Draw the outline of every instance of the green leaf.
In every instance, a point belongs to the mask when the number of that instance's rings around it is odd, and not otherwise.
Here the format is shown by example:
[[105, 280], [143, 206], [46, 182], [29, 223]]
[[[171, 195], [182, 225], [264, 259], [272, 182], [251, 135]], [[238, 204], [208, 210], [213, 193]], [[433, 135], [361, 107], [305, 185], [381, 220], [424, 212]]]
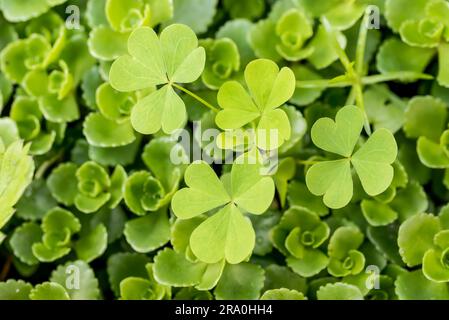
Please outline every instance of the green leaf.
[[306, 277], [311, 277], [317, 274], [321, 271], [326, 268], [329, 262], [329, 258], [325, 254], [319, 250], [315, 250], [305, 249], [302, 258], [300, 259], [291, 256], [286, 259], [287, 264], [293, 271], [301, 276]]
[[111, 288], [116, 296], [120, 296], [120, 290], [119, 285], [122, 280], [128, 277], [134, 277], [147, 278], [147, 271], [145, 267], [149, 260], [146, 256], [140, 254], [132, 253], [117, 253], [112, 255], [108, 258], [107, 267], [107, 272], [109, 277], [109, 281]]
[[242, 261], [251, 254], [255, 244], [255, 234], [250, 221], [242, 215], [242, 213], [233, 204], [229, 204], [204, 222], [193, 231], [190, 241], [190, 245], [193, 253], [202, 261], [209, 263], [215, 263], [224, 258], [230, 263], [238, 263]]
[[318, 147], [326, 151], [338, 154], [344, 157], [350, 157], [359, 138], [363, 125], [363, 115], [356, 106], [346, 106], [339, 111], [336, 116], [335, 122], [329, 118], [320, 118], [313, 126], [311, 132], [313, 142]]
[[10, 279], [5, 282], [0, 282], [0, 300], [29, 300], [29, 295], [32, 289], [32, 285], [22, 280], [16, 280]]
[[298, 275], [292, 272], [289, 268], [272, 264], [265, 268], [265, 282], [263, 290], [264, 291], [272, 289], [284, 288], [294, 290], [305, 294], [308, 288], [306, 280]]
[[[385, 15], [387, 19], [388, 24], [394, 31], [398, 32], [401, 26], [405, 21], [409, 20], [413, 20], [420, 19], [423, 15], [425, 11], [425, 8], [429, 1], [423, 0], [417, 0], [412, 3], [408, 1], [404, 0], [387, 0], [385, 8]], [[408, 6], [407, 12], [403, 11], [404, 6]]]
[[386, 204], [372, 200], [363, 200], [361, 203], [362, 213], [363, 211], [364, 216], [367, 220], [372, 226], [380, 226], [387, 225], [391, 223], [397, 219], [398, 213], [392, 209]]
[[52, 283], [56, 283], [62, 286], [67, 292], [71, 300], [94, 300], [99, 299], [101, 294], [99, 288], [99, 284], [91, 267], [86, 262], [79, 260], [68, 263], [58, 266], [51, 274], [50, 280]]
[[23, 219], [30, 220], [35, 220], [42, 219], [46, 212], [47, 212], [53, 207], [57, 206], [57, 202], [53, 199], [44, 179], [35, 179], [29, 186], [25, 191], [23, 195], [16, 205], [17, 216]]
[[228, 38], [234, 41], [238, 48], [240, 57], [240, 64], [243, 66], [248, 64], [251, 60], [255, 59], [254, 53], [249, 41], [249, 35], [252, 23], [245, 19], [236, 19], [227, 21], [224, 25], [220, 27], [216, 34], [216, 38]]
[[167, 248], [158, 252], [154, 260], [154, 275], [158, 282], [166, 285], [182, 287], [194, 286], [200, 282], [207, 265], [203, 263], [195, 263], [188, 261], [182, 253], [178, 253], [168, 248]]
[[45, 282], [38, 285], [30, 291], [30, 300], [71, 300], [67, 292], [64, 287], [57, 283], [49, 282]]
[[77, 168], [76, 164], [72, 163], [67, 163], [59, 165], [55, 170], [54, 168], [47, 181], [47, 185], [53, 197], [59, 202], [64, 204], [68, 206], [73, 205], [76, 196], [78, 192], [76, 174]]
[[9, 21], [14, 22], [18, 22], [25, 21], [38, 16], [44, 13], [54, 6], [63, 3], [67, 0], [34, 0], [22, 1], [6, 0], [2, 0], [1, 5], [5, 18]]
[[39, 260], [34, 256], [31, 248], [34, 243], [40, 242], [43, 234], [41, 230], [40, 226], [33, 222], [28, 222], [23, 224], [19, 227], [15, 229], [10, 240], [10, 244], [15, 256], [24, 263], [28, 265], [35, 265], [39, 263]]
[[[315, 68], [320, 69], [326, 68], [338, 59], [338, 55], [333, 45], [333, 41], [331, 40], [331, 36], [321, 24], [312, 40], [310, 41], [309, 45], [313, 50], [312, 54], [308, 58], [308, 60]], [[341, 32], [337, 31], [336, 34], [338, 42], [343, 49], [346, 47], [347, 40], [345, 36]]]
[[422, 270], [425, 277], [435, 282], [449, 282], [449, 270], [447, 267], [446, 256], [447, 252], [442, 252], [439, 250], [429, 249], [425, 254], [423, 258], [423, 263]]
[[424, 96], [422, 97], [416, 97], [410, 100], [406, 110], [405, 116], [404, 131], [409, 138], [413, 138], [426, 137], [432, 140], [438, 140], [445, 127], [447, 115], [447, 107], [445, 103], [439, 99], [429, 96]]
[[312, 128], [312, 139], [315, 145], [327, 151], [346, 157], [345, 159], [321, 162], [312, 166], [307, 172], [306, 181], [309, 190], [315, 195], [319, 196], [324, 195], [323, 201], [329, 207], [336, 209], [344, 207], [351, 200], [353, 193], [353, 187], [350, 164], [352, 163], [365, 191], [372, 196], [378, 195], [387, 189], [393, 178], [393, 168], [391, 164], [395, 161], [397, 153], [396, 141], [390, 131], [383, 129], [377, 130], [359, 150], [352, 154], [363, 126], [363, 115], [358, 108], [351, 106], [346, 106], [337, 113], [335, 122], [329, 118], [322, 118], [317, 121]]
[[173, 8], [174, 6], [173, 18], [167, 22], [168, 24], [175, 23], [181, 23], [186, 25], [190, 27], [194, 32], [199, 34], [206, 32], [209, 26], [213, 21], [213, 19], [216, 13], [217, 0], [173, 0]]
[[[290, 99], [294, 92], [295, 88], [295, 78], [293, 73], [289, 68], [285, 67], [280, 70], [274, 62], [264, 59], [259, 59], [249, 63], [245, 70], [245, 80], [249, 90], [249, 94], [242, 85], [235, 81], [230, 81], [224, 84], [220, 89], [218, 95], [218, 102], [222, 110], [218, 113], [215, 121], [221, 129], [238, 129], [252, 121], [257, 120], [256, 137], [258, 147], [265, 150], [271, 150], [277, 148], [290, 138], [291, 134], [291, 128], [287, 117], [284, 111], [278, 108]], [[274, 134], [274, 138], [270, 137]]]
[[175, 24], [164, 29], [159, 38], [152, 29], [144, 27], [139, 28], [132, 32], [128, 40], [128, 47], [129, 55], [122, 56], [113, 63], [110, 73], [110, 79], [112, 87], [119, 91], [133, 91], [147, 88], [157, 85], [168, 84], [141, 100], [133, 107], [131, 115], [131, 122], [136, 130], [141, 133], [150, 134], [157, 132], [161, 127], [167, 134], [183, 126], [186, 120], [186, 113], [184, 103], [172, 88], [172, 82], [187, 83], [195, 81], [201, 74], [204, 68], [205, 60], [205, 53], [204, 48], [198, 48], [198, 39], [191, 29], [183, 25]]
[[134, 131], [129, 120], [119, 123], [108, 119], [99, 113], [92, 113], [88, 116], [87, 116], [83, 125], [83, 131], [86, 138], [90, 145], [98, 147], [117, 147], [127, 145], [133, 142], [136, 138], [134, 134]]
[[328, 284], [321, 287], [317, 292], [317, 296], [318, 300], [363, 300], [363, 295], [360, 291], [356, 286], [340, 282], [336, 282], [338, 283]]
[[310, 192], [305, 184], [297, 181], [293, 181], [288, 185], [287, 198], [290, 206], [296, 206], [305, 208], [316, 213], [320, 216], [325, 216], [329, 213], [329, 209], [325, 206], [321, 197], [315, 196]]
[[444, 283], [440, 283], [434, 282], [426, 278], [423, 274], [421, 270], [411, 272], [407, 272], [400, 274], [395, 282], [395, 291], [400, 300], [445, 300], [449, 299], [449, 293], [447, 285]]
[[14, 212], [13, 206], [17, 203], [23, 193], [31, 182], [34, 170], [34, 163], [32, 158], [27, 155], [28, 147], [23, 147], [22, 141], [16, 141], [9, 145], [3, 153], [0, 153], [0, 229], [8, 222]]
[[242, 264], [231, 265], [227, 265], [224, 270], [223, 274], [214, 291], [215, 299], [222, 300], [243, 300], [258, 299], [264, 282], [264, 271], [260, 266], [248, 263], [240, 263]]
[[407, 219], [400, 227], [398, 237], [399, 252], [404, 262], [410, 267], [420, 265], [427, 250], [432, 249], [434, 236], [440, 231], [440, 223], [437, 217], [430, 214], [420, 213], [422, 214], [417, 214]]
[[410, 46], [396, 38], [388, 38], [380, 47], [376, 58], [377, 60], [377, 68], [381, 73], [386, 74], [393, 72], [406, 71], [411, 71], [420, 73], [424, 72], [426, 67], [434, 56], [434, 50], [427, 48], [422, 48]]
[[261, 297], [260, 300], [306, 300], [306, 298], [303, 293], [301, 293], [295, 290], [291, 290], [283, 288], [279, 288], [281, 289], [275, 289], [266, 291]]
[[128, 221], [125, 225], [124, 234], [127, 241], [135, 251], [142, 253], [146, 253], [154, 250], [162, 246], [170, 240], [170, 227], [168, 218], [164, 208], [156, 212], [150, 213], [143, 217], [133, 219]]
[[102, 224], [98, 224], [95, 228], [91, 230], [87, 233], [82, 234], [79, 240], [75, 244], [74, 248], [78, 258], [86, 262], [90, 262], [99, 257], [104, 253], [107, 247], [107, 242], [108, 236], [106, 227]]

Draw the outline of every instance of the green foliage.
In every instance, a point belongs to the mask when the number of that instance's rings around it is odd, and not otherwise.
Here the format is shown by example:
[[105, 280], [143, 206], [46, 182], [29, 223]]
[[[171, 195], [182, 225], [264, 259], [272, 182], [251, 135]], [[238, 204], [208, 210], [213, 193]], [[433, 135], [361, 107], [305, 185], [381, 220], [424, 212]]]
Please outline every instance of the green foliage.
[[445, 0], [250, 0], [72, 0], [0, 0], [0, 300], [211, 300], [375, 300], [449, 300], [449, 124], [449, 1]]

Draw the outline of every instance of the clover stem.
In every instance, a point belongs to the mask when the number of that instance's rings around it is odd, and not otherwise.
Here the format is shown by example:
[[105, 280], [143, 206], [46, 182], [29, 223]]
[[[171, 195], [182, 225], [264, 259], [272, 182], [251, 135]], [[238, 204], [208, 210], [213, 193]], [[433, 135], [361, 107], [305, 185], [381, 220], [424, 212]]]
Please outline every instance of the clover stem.
[[361, 78], [364, 74], [364, 65], [366, 45], [367, 40], [368, 28], [367, 28], [369, 16], [369, 12], [368, 8], [367, 8], [359, 29], [358, 39], [357, 43], [356, 52], [356, 59], [355, 64], [356, 72]]
[[398, 72], [394, 72], [363, 77], [361, 82], [365, 85], [369, 85], [390, 81], [399, 80], [430, 80], [434, 78], [429, 75], [421, 73], [405, 71], [400, 71]]
[[309, 89], [318, 88], [335, 88], [348, 87], [353, 85], [354, 84], [350, 81], [344, 80], [345, 81], [340, 80], [336, 80], [330, 79], [331, 80], [323, 79], [321, 80], [312, 80], [296, 81], [296, 87], [299, 88], [305, 88]]
[[178, 89], [187, 94], [201, 103], [208, 108], [215, 112], [219, 112], [219, 109], [215, 107], [211, 104], [200, 97], [194, 93], [187, 89], [175, 83], [172, 83], [172, 87], [173, 86]]
[[[331, 37], [333, 44], [335, 50], [350, 79], [352, 79], [353, 91], [354, 89], [356, 103], [358, 107], [362, 110], [365, 119], [364, 124], [365, 130], [369, 136], [371, 134], [371, 130], [366, 112], [365, 112], [363, 92], [363, 85], [360, 74], [354, 70], [353, 65], [350, 60], [345, 51], [341, 46], [335, 33], [335, 32], [327, 19], [323, 17], [322, 23], [328, 33]], [[358, 55], [361, 56], [361, 62], [359, 62], [361, 70], [363, 70], [363, 66], [364, 54], [365, 49], [358, 49]], [[366, 44], [366, 34], [358, 39]]]

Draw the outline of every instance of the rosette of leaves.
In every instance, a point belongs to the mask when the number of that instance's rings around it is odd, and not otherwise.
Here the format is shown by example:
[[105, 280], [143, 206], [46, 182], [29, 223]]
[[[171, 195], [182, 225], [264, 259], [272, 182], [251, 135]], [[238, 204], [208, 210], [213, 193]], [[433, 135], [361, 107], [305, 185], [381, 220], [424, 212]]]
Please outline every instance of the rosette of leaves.
[[116, 207], [122, 199], [127, 175], [125, 170], [120, 166], [116, 166], [111, 176], [104, 167], [92, 161], [84, 162], [80, 167], [73, 163], [65, 163], [58, 166], [50, 175], [47, 182], [50, 192], [57, 201], [67, 206], [75, 205], [78, 210], [85, 213], [92, 213], [98, 210], [105, 205], [112, 209]]
[[329, 260], [325, 253], [319, 247], [328, 239], [330, 232], [328, 225], [320, 220], [319, 216], [313, 212], [299, 207], [292, 207], [285, 212], [280, 221], [271, 231], [271, 238], [274, 245], [277, 249], [287, 257], [287, 264], [296, 273], [304, 277], [310, 277], [316, 275], [327, 266]]
[[132, 31], [139, 27], [144, 26], [153, 27], [171, 18], [173, 14], [173, 5], [171, 0], [134, 0], [130, 1], [112, 0], [102, 0], [100, 1], [89, 1], [86, 12], [89, 24], [92, 29], [90, 33], [88, 42], [90, 51], [93, 56], [103, 61], [111, 61], [127, 53], [126, 41]]
[[145, 267], [148, 274], [146, 278], [136, 277], [128, 277], [124, 279], [120, 282], [120, 300], [165, 300], [171, 298], [171, 287], [160, 284], [156, 281], [153, 275], [153, 263], [148, 263]]
[[228, 38], [212, 39], [208, 38], [200, 41], [200, 45], [205, 48], [206, 54], [206, 61], [204, 71], [201, 76], [203, 82], [209, 89], [218, 90], [223, 83], [236, 77], [240, 67], [240, 56], [238, 48], [234, 42], [234, 41]]
[[[142, 154], [142, 159], [145, 164], [151, 171], [151, 173], [147, 171], [139, 171], [134, 173], [127, 179], [124, 197], [127, 205], [133, 213], [140, 216], [144, 216], [150, 211], [156, 211], [163, 207], [168, 205], [173, 195], [176, 191], [182, 178], [185, 168], [184, 164], [188, 162], [184, 149], [174, 141], [167, 137], [159, 137], [151, 140], [146, 146]], [[171, 161], [175, 154], [178, 158], [176, 159], [177, 165]]]
[[407, 137], [413, 139], [417, 139], [416, 150], [420, 161], [427, 167], [437, 169], [444, 169], [449, 167], [449, 154], [447, 148], [447, 141], [449, 137], [449, 131], [446, 130], [448, 115], [446, 103], [440, 99], [430, 96], [418, 96], [411, 99], [408, 104], [405, 114], [405, 121], [403, 129]]
[[439, 66], [437, 78], [439, 84], [449, 88], [449, 69], [447, 68], [449, 51], [449, 25], [447, 17], [449, 16], [449, 4], [446, 0], [426, 1], [417, 1], [413, 6], [409, 8], [410, 13], [405, 16], [397, 10], [402, 5], [408, 5], [406, 1], [390, 1], [386, 1], [387, 17], [389, 24], [399, 32], [403, 41], [409, 45], [424, 48], [435, 48], [438, 52]]
[[[439, 283], [449, 281], [448, 253], [449, 243], [449, 233], [444, 217], [448, 215], [443, 211], [439, 217], [426, 213], [417, 214], [407, 219], [400, 227], [398, 237], [399, 252], [404, 262], [410, 267], [417, 266], [422, 264], [422, 271], [425, 277], [432, 281]], [[421, 238], [419, 242], [414, 241], [418, 235]]]
[[[0, 140], [0, 231], [12, 217], [15, 211], [14, 207], [30, 183], [31, 183], [34, 171], [34, 163], [32, 158], [28, 154], [29, 146], [23, 146], [23, 142], [19, 140], [8, 142], [2, 137]], [[0, 232], [0, 243], [4, 240], [5, 236], [4, 234]]]
[[[67, 210], [56, 207], [47, 212], [44, 217], [40, 226], [34, 222], [25, 222], [15, 230], [10, 240], [10, 245], [15, 256], [22, 262], [28, 266], [32, 266], [36, 265], [40, 262], [51, 262], [61, 258], [71, 252], [73, 247], [79, 259], [89, 262], [103, 254], [107, 246], [107, 231], [103, 224], [99, 224], [94, 228], [87, 228], [82, 230], [82, 226], [79, 220], [74, 214]], [[77, 240], [73, 239], [75, 235], [79, 236]]]
[[[81, 230], [81, 225], [78, 219], [71, 212], [61, 208], [56, 207], [48, 212], [43, 218], [41, 226], [42, 238], [37, 242], [33, 243], [31, 247], [32, 253], [39, 261], [46, 262], [54, 261], [68, 254], [71, 250], [71, 242], [72, 236]], [[16, 250], [21, 250], [18, 245]]]
[[324, 17], [329, 21], [333, 28], [340, 30], [346, 30], [350, 28], [359, 20], [370, 5], [374, 5], [378, 8], [383, 8], [383, 1], [381, 0], [368, 1], [364, 0], [351, 0], [347, 1], [329, 0], [325, 0], [318, 3], [312, 0], [302, 0], [301, 3], [305, 10], [314, 17]]
[[[124, 232], [127, 242], [138, 252], [148, 252], [159, 248], [170, 240], [170, 225], [167, 213], [167, 208], [174, 193], [177, 191], [185, 169], [184, 163], [188, 163], [188, 159], [183, 148], [168, 137], [153, 138], [144, 149], [142, 156], [142, 160], [150, 171], [137, 171], [130, 175], [125, 184], [124, 199], [129, 209], [135, 214], [141, 217], [130, 220], [126, 223]], [[174, 164], [174, 158], [176, 154], [178, 164]]]
[[194, 218], [185, 220], [178, 219], [171, 227], [171, 232], [170, 239], [173, 249], [167, 248], [158, 252], [154, 259], [154, 275], [158, 282], [169, 286], [180, 287], [186, 287], [191, 286], [198, 290], [210, 290], [216, 286], [223, 272], [225, 265], [224, 260], [211, 264], [200, 261], [193, 253], [190, 247], [190, 238], [193, 231], [202, 223], [207, 219], [203, 216], [199, 216]]
[[39, 103], [33, 98], [25, 96], [17, 96], [11, 107], [10, 118], [14, 120], [17, 125], [19, 133], [21, 138], [30, 143], [30, 153], [34, 155], [41, 155], [47, 153], [52, 147], [57, 137], [58, 133], [65, 131], [65, 124], [60, 124], [48, 121], [45, 121], [42, 113], [39, 107]]
[[394, 171], [391, 164], [395, 161], [397, 154], [397, 147], [395, 139], [390, 131], [383, 128], [376, 130], [358, 150], [354, 151], [364, 124], [364, 116], [360, 109], [354, 106], [346, 106], [339, 110], [334, 121], [329, 118], [321, 118], [312, 126], [311, 137], [315, 145], [324, 150], [345, 157], [341, 159], [320, 162], [312, 165], [306, 173], [306, 182], [309, 189], [314, 195], [320, 196], [324, 195], [323, 200], [326, 206], [335, 209], [344, 207], [351, 201], [353, 194], [353, 180], [351, 166], [353, 167], [360, 181], [364, 191], [371, 196], [379, 195], [389, 187], [393, 179]]
[[15, 22], [20, 22], [25, 21], [43, 14], [53, 7], [62, 4], [68, 0], [32, 0], [24, 1], [4, 0], [0, 0], [0, 8], [3, 14], [8, 21]]
[[218, 208], [214, 214], [201, 224], [193, 231], [189, 241], [192, 252], [199, 260], [208, 263], [216, 263], [224, 259], [228, 262], [234, 264], [238, 263], [250, 256], [255, 244], [255, 234], [250, 221], [242, 213], [263, 214], [271, 204], [274, 194], [274, 183], [270, 177], [265, 177], [260, 174], [260, 166], [253, 164], [234, 164], [229, 174], [223, 176], [221, 181], [209, 165], [203, 162], [195, 162], [187, 168], [184, 178], [188, 187], [179, 190], [172, 199], [172, 210], [179, 219], [190, 219]]
[[153, 29], [146, 27], [139, 28], [132, 32], [128, 40], [128, 55], [121, 56], [113, 64], [110, 71], [110, 82], [113, 88], [122, 92], [131, 92], [155, 86], [163, 86], [136, 103], [131, 112], [131, 122], [135, 130], [144, 134], [152, 134], [158, 132], [161, 128], [166, 133], [171, 133], [175, 130], [183, 127], [187, 119], [186, 109], [183, 101], [177, 94], [173, 88], [184, 89], [176, 83], [191, 83], [198, 79], [203, 71], [205, 63], [205, 49], [198, 46], [198, 41], [194, 32], [186, 25], [174, 24], [164, 29], [159, 38]]
[[298, 61], [308, 58], [314, 51], [313, 47], [305, 46], [306, 42], [313, 36], [313, 21], [308, 17], [304, 11], [298, 8], [293, 8], [288, 10], [276, 19], [270, 18], [258, 22], [252, 29], [250, 35], [251, 43], [257, 55], [262, 58], [272, 59], [277, 62], [283, 58], [289, 61]]
[[[19, 83], [28, 95], [37, 99], [41, 112], [47, 120], [57, 123], [65, 123], [79, 119], [79, 108], [75, 96], [74, 91], [84, 72], [94, 64], [94, 60], [88, 53], [87, 47], [82, 31], [68, 35], [62, 20], [57, 14], [55, 19], [53, 14], [47, 14], [36, 20], [35, 26], [29, 25], [31, 34], [26, 38], [9, 43], [1, 53], [0, 62], [2, 69], [8, 79], [15, 83]], [[55, 35], [53, 30], [46, 30], [48, 22], [58, 31]]]
[[222, 109], [217, 115], [215, 120], [218, 127], [224, 130], [248, 129], [251, 128], [254, 132], [257, 147], [264, 150], [269, 150], [276, 149], [291, 137], [291, 128], [288, 116], [280, 107], [292, 97], [295, 89], [295, 77], [291, 69], [285, 67], [280, 70], [274, 62], [264, 59], [259, 59], [253, 61], [248, 64], [245, 70], [245, 79], [249, 92], [237, 81], [229, 81], [222, 85], [218, 93], [218, 103]]
[[327, 267], [328, 272], [335, 277], [341, 277], [349, 275], [355, 275], [359, 273], [364, 269], [365, 263], [365, 256], [358, 250], [364, 239], [363, 233], [357, 228], [352, 226], [350, 227], [339, 227], [332, 235], [329, 242], [328, 247], [329, 263]]
[[83, 125], [84, 129], [83, 132], [90, 146], [101, 148], [115, 148], [122, 147], [132, 144], [136, 139], [136, 135], [129, 118], [132, 106], [136, 103], [137, 99], [136, 95], [127, 93], [119, 92], [113, 88], [109, 83], [102, 83], [96, 90], [95, 99], [99, 112], [92, 112], [86, 118]]

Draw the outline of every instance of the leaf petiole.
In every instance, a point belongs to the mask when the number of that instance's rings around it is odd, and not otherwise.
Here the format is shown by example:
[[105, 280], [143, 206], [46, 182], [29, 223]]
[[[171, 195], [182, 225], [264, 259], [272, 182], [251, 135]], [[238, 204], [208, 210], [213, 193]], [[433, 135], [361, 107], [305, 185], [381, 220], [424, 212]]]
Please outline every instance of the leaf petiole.
[[187, 89], [175, 83], [171, 83], [172, 86], [178, 89], [187, 94], [201, 103], [208, 108], [215, 112], [219, 112], [220, 110], [194, 93]]

